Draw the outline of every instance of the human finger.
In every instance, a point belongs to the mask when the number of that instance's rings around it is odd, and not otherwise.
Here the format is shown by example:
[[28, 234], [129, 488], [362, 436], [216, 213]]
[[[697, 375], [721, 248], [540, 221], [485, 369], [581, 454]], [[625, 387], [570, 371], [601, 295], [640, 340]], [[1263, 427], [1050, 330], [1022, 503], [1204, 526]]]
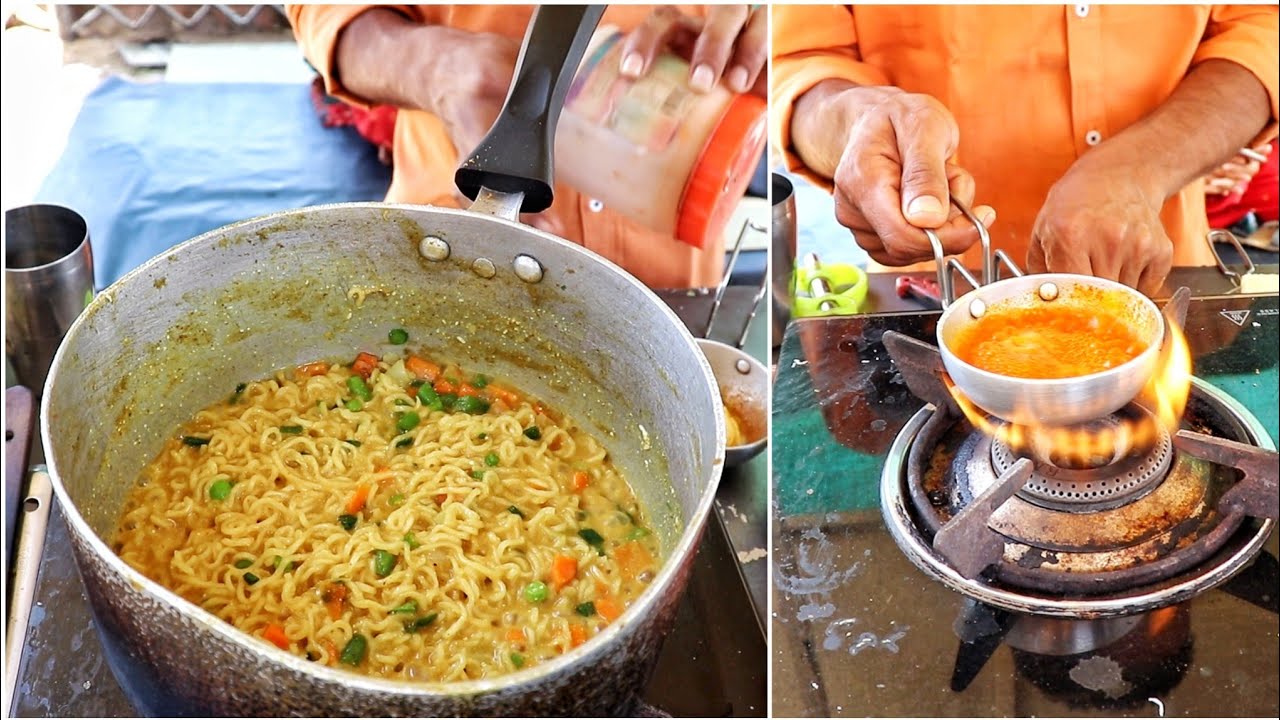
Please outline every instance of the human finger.
[[757, 83], [767, 62], [768, 51], [767, 14], [758, 8], [751, 12], [735, 43], [733, 53], [725, 74], [725, 80], [728, 87], [735, 92], [742, 93], [750, 92]]
[[[707, 15], [691, 56], [689, 86], [700, 93], [710, 91], [721, 78], [734, 50], [737, 39], [747, 22], [749, 13], [748, 7], [743, 5], [715, 5], [708, 8]], [[744, 83], [748, 88], [750, 83]]]
[[676, 8], [669, 6], [657, 6], [641, 24], [628, 34], [622, 50], [620, 71], [625, 77], [638, 78], [647, 73], [653, 62], [681, 27], [682, 15]]

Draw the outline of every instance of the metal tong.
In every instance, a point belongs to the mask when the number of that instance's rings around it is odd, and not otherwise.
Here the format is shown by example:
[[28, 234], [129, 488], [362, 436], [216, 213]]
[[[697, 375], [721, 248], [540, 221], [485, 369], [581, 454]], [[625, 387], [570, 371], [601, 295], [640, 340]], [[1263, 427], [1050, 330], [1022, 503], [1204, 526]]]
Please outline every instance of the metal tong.
[[[736, 238], [728, 265], [716, 290], [703, 337], [709, 339], [725, 293], [729, 284], [739, 256], [744, 238], [749, 230], [765, 234], [769, 230], [749, 217], [744, 222]], [[744, 345], [752, 322], [758, 310], [760, 303], [768, 286], [769, 276], [767, 270], [751, 302], [750, 311], [744, 322], [734, 347], [740, 350]]]
[[984, 285], [1000, 280], [1000, 265], [1003, 264], [1013, 276], [1022, 277], [1025, 273], [1002, 248], [992, 252], [990, 236], [984, 224], [960, 201], [952, 194], [949, 201], [978, 229], [983, 264], [981, 284], [956, 257], [946, 258], [942, 244], [935, 231], [927, 228], [923, 230], [931, 245], [934, 255], [941, 304], [944, 310], [955, 300], [953, 273], [958, 273], [975, 289]]

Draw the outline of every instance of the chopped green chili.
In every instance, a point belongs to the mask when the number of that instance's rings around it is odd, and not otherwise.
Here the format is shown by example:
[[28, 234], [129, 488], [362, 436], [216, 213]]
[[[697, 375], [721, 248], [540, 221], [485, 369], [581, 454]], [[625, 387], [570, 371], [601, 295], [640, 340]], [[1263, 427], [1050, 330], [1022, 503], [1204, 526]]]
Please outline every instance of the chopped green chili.
[[543, 581], [533, 581], [524, 588], [523, 594], [526, 600], [531, 603], [540, 603], [544, 601], [548, 598], [548, 587]]
[[353, 439], [345, 439], [344, 442], [354, 447], [361, 447], [362, 443], [360, 441]]
[[398, 557], [385, 550], [379, 549], [374, 552], [374, 569], [376, 574], [380, 577], [386, 577], [393, 571], [397, 563]]
[[413, 405], [411, 401], [405, 398], [394, 398], [393, 404], [397, 406], [406, 406]]
[[429, 626], [435, 622], [438, 617], [438, 613], [433, 612], [426, 615], [404, 623], [404, 628], [407, 633], [415, 633]]
[[402, 504], [405, 500], [405, 496], [400, 493], [396, 493], [391, 496], [388, 500], [388, 504], [392, 506], [398, 506]]
[[511, 505], [508, 509], [508, 513], [514, 514], [522, 518], [526, 517], [524, 514], [516, 505]]
[[473, 479], [480, 480], [484, 480], [485, 471], [481, 469], [474, 469], [469, 473]]
[[247, 387], [247, 383], [240, 383], [236, 385], [233, 393], [230, 397], [228, 401], [231, 404], [238, 403]]
[[285, 564], [284, 559], [281, 555], [274, 555], [272, 565], [273, 572], [280, 570], [282, 563], [284, 566], [284, 572], [291, 572], [296, 569], [298, 563], [294, 560], [290, 560]]
[[396, 328], [389, 331], [388, 338], [391, 344], [398, 345], [403, 345], [408, 341], [409, 337], [407, 331], [401, 328]]
[[512, 652], [510, 655], [510, 659], [514, 667], [518, 668], [522, 668], [525, 663], [525, 657], [521, 653], [517, 652]]
[[495, 467], [499, 465], [500, 459], [496, 452], [489, 452], [484, 459], [485, 464], [491, 467]]
[[198, 447], [207, 445], [211, 442], [211, 438], [192, 436], [182, 436], [182, 441], [185, 445], [193, 447]]
[[280, 431], [285, 434], [295, 434], [293, 435], [301, 434], [304, 430], [303, 426], [295, 425], [280, 426]]
[[540, 429], [536, 426], [530, 426], [523, 431], [524, 436], [532, 440], [537, 441], [541, 439], [542, 435]]
[[407, 447], [413, 444], [413, 436], [406, 436], [398, 440], [394, 444], [396, 448], [402, 448]]
[[394, 614], [412, 614], [417, 612], [418, 608], [418, 604], [416, 600], [412, 599], [403, 604], [392, 609], [390, 612]]
[[417, 397], [423, 406], [427, 407], [433, 410], [444, 410], [444, 404], [439, 394], [430, 385], [424, 384], [417, 390]]
[[367, 651], [367, 639], [362, 635], [358, 633], [353, 635], [341, 652], [339, 659], [342, 663], [352, 666], [356, 666], [360, 665], [364, 658]]
[[409, 411], [399, 415], [396, 422], [397, 429], [402, 432], [407, 432], [417, 427], [420, 422], [420, 417], [417, 412]]
[[214, 481], [209, 488], [209, 495], [211, 499], [220, 501], [228, 498], [232, 490], [233, 484], [228, 478], [223, 477]]
[[343, 514], [338, 516], [338, 522], [348, 532], [353, 531], [359, 519], [355, 515], [349, 514]]
[[359, 397], [346, 400], [345, 405], [346, 409], [352, 412], [360, 412], [363, 408], [363, 402]]
[[486, 375], [478, 374], [473, 377], [471, 384], [477, 388], [482, 388], [488, 385], [490, 379]]
[[575, 612], [584, 617], [590, 617], [596, 614], [596, 609], [593, 602], [589, 601], [580, 604], [575, 607]]
[[439, 398], [442, 404], [442, 408], [446, 410], [453, 410], [456, 404], [459, 399], [458, 395], [451, 393], [448, 393], [439, 395]]
[[403, 539], [407, 546], [411, 549], [415, 549], [420, 547], [420, 543], [416, 539], [415, 535], [411, 532], [404, 535]]
[[251, 586], [259, 582], [260, 578], [256, 575], [250, 572], [244, 574], [243, 578], [246, 583]]
[[650, 535], [651, 534], [649, 530], [640, 526], [636, 526], [627, 534], [625, 539], [629, 541], [641, 539]]
[[589, 528], [584, 528], [578, 531], [579, 536], [590, 545], [595, 548], [600, 555], [604, 555], [604, 539], [596, 530]]
[[488, 438], [488, 433], [486, 432], [480, 432], [482, 433], [478, 433], [475, 437], [480, 440], [484, 440]]
[[486, 413], [490, 408], [490, 403], [482, 398], [468, 395], [458, 398], [455, 404], [455, 409], [474, 415], [478, 415]]
[[347, 379], [347, 386], [351, 393], [358, 398], [365, 401], [371, 400], [373, 396], [371, 390], [362, 377], [356, 375]]
[[248, 558], [242, 558], [235, 561], [234, 567], [238, 569], [247, 569], [253, 565], [253, 560]]

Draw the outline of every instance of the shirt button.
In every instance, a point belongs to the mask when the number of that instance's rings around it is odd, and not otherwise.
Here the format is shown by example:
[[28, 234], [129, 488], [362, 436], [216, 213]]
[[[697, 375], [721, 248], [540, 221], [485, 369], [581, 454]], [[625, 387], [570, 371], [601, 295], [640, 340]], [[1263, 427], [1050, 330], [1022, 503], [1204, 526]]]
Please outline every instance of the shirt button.
[[591, 198], [588, 203], [588, 207], [591, 212], [597, 213], [601, 212], [604, 208], [604, 203], [597, 199]]
[[1085, 4], [1077, 4], [1075, 7], [1075, 12], [1078, 18], [1084, 18], [1088, 16], [1090, 10], [1089, 5]]
[[1086, 133], [1085, 140], [1088, 145], [1095, 146], [1101, 142], [1102, 138], [1101, 133], [1096, 130], [1091, 130]]

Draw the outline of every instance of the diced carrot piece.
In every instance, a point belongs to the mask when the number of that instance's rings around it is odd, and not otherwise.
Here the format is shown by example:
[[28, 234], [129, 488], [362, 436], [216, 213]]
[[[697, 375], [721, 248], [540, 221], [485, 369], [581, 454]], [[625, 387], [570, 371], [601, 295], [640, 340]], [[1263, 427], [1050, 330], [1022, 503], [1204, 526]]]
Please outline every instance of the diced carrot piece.
[[585, 471], [579, 471], [574, 473], [572, 480], [572, 484], [574, 492], [582, 492], [588, 487], [590, 480], [590, 476]]
[[296, 375], [309, 377], [327, 374], [329, 370], [329, 363], [325, 362], [313, 362], [298, 366], [296, 369]]
[[554, 558], [550, 574], [550, 578], [553, 586], [557, 591], [561, 590], [564, 586], [573, 581], [576, 576], [578, 567], [578, 562], [576, 558], [566, 555], [558, 555]]
[[440, 376], [441, 370], [441, 366], [414, 355], [409, 355], [405, 360], [405, 368], [417, 378], [429, 381], [434, 381]]
[[645, 547], [635, 540], [621, 545], [613, 551], [613, 555], [625, 577], [634, 579], [642, 572], [654, 566], [655, 562], [653, 557]]
[[361, 352], [357, 356], [352, 365], [352, 371], [367, 380], [378, 365], [379, 360], [375, 355], [365, 352]]
[[594, 600], [594, 604], [597, 611], [604, 619], [611, 622], [620, 617], [624, 609], [621, 604], [609, 596], [603, 596]]
[[526, 638], [524, 632], [521, 628], [512, 627], [507, 630], [506, 637], [507, 641], [514, 644], [522, 645], [526, 642]]
[[440, 394], [456, 394], [457, 390], [456, 386], [448, 380], [444, 378], [438, 378], [433, 385], [433, 389]]
[[494, 385], [488, 385], [485, 389], [488, 394], [493, 398], [501, 401], [513, 408], [517, 407], [520, 402], [520, 396], [516, 392]]
[[324, 639], [322, 644], [328, 656], [327, 663], [331, 665], [337, 663], [339, 656], [338, 651], [335, 645], [330, 640]]
[[555, 435], [548, 444], [548, 448], [552, 451], [557, 451], [561, 448], [562, 444], [562, 439], [560, 435]]
[[578, 623], [573, 623], [569, 625], [570, 633], [570, 647], [577, 647], [587, 641], [587, 631], [586, 627]]
[[325, 592], [322, 598], [325, 603], [327, 611], [331, 619], [336, 620], [341, 617], [344, 607], [347, 594], [347, 590], [346, 586], [340, 583], [333, 583]]
[[362, 484], [357, 486], [355, 490], [347, 501], [345, 508], [346, 512], [353, 515], [359, 512], [365, 505], [369, 496], [370, 490], [367, 485]]
[[457, 386], [457, 394], [460, 396], [480, 396], [480, 391], [469, 383], [463, 382]]
[[283, 650], [289, 650], [290, 642], [282, 626], [275, 623], [269, 623], [264, 629], [263, 634], [263, 638], [272, 643]]

